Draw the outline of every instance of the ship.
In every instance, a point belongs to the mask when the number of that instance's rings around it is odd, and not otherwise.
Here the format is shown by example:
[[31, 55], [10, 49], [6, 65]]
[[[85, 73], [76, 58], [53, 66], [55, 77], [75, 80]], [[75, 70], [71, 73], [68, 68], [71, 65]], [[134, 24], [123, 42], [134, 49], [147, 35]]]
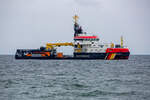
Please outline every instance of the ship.
[[[121, 36], [121, 41], [119, 44], [109, 43], [101, 43], [99, 37], [96, 35], [86, 33], [88, 32], [83, 32], [83, 31], [82, 27], [78, 24], [78, 20], [79, 18], [76, 14], [74, 17], [73, 15], [74, 23], [74, 29], [73, 42], [57, 43], [47, 43], [46, 46], [43, 46], [37, 49], [17, 49], [16, 51], [15, 58], [18, 59], [49, 59], [54, 60], [52, 59], [63, 60], [67, 59], [69, 60], [78, 59], [82, 60], [91, 59], [98, 59], [109, 60], [113, 60], [128, 59], [130, 54], [129, 48], [126, 46], [124, 46], [124, 43], [123, 36]], [[57, 52], [57, 48], [62, 46], [72, 46], [74, 49], [72, 55], [65, 55], [61, 52]]]

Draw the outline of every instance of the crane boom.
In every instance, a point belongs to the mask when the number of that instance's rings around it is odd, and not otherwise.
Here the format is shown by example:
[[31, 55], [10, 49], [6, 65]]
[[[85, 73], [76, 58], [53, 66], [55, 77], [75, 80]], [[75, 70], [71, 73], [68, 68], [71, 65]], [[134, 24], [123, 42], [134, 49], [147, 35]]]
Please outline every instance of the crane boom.
[[53, 49], [54, 47], [67, 46], [75, 46], [73, 45], [75, 44], [66, 42], [64, 43], [47, 43], [46, 46], [47, 49]]

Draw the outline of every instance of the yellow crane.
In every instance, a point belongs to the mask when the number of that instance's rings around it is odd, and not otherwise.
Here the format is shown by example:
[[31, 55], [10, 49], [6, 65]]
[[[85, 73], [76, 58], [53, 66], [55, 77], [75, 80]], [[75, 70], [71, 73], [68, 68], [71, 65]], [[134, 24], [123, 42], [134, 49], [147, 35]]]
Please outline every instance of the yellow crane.
[[46, 49], [53, 49], [54, 47], [67, 46], [75, 46], [73, 45], [75, 44], [66, 42], [64, 43], [47, 43], [46, 45]]

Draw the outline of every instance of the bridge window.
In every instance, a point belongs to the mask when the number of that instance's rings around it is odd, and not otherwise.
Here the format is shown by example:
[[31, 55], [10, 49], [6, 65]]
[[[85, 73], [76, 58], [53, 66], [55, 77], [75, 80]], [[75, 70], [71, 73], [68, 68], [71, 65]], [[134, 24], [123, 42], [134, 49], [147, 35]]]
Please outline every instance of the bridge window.
[[102, 48], [105, 46], [103, 45], [98, 45]]

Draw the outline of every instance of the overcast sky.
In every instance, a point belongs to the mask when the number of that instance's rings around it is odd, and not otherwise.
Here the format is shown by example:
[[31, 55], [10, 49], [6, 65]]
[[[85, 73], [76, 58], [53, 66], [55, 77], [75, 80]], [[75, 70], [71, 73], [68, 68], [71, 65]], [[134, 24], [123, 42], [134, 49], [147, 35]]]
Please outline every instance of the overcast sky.
[[[48, 42], [72, 42], [73, 36], [73, 21], [72, 16], [77, 13], [80, 17], [79, 22], [82, 26], [85, 32], [93, 34], [98, 35], [103, 42], [106, 43], [114, 42], [115, 43], [120, 43], [120, 36], [123, 35], [126, 45], [130, 48], [131, 54], [150, 54], [150, 0], [0, 0], [0, 54], [14, 54], [17, 48], [39, 48], [40, 46], [44, 46]], [[68, 49], [62, 48], [65, 52], [72, 52], [72, 47], [66, 47]]]

